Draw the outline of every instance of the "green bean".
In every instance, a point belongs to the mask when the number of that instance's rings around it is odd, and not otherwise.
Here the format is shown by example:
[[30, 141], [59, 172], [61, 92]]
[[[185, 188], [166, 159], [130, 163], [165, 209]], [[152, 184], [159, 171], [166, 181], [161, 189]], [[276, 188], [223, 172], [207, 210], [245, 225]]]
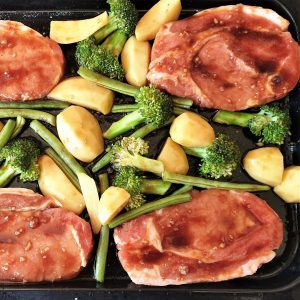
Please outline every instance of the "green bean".
[[13, 135], [16, 122], [16, 121], [11, 119], [9, 120], [8, 120], [2, 129], [0, 133], [0, 149], [4, 147], [7, 143], [11, 137]]
[[100, 193], [103, 194], [105, 190], [109, 187], [109, 181], [108, 174], [106, 173], [101, 174], [99, 175], [100, 189]]
[[13, 134], [12, 133], [11, 139], [19, 135], [22, 130], [24, 126], [26, 121], [25, 118], [21, 117], [22, 116], [17, 116], [16, 123]]
[[70, 104], [62, 101], [56, 100], [34, 100], [36, 101], [18, 102], [0, 102], [0, 108], [4, 108], [11, 109], [13, 108], [18, 109], [62, 109], [66, 108], [71, 105]]
[[191, 191], [193, 188], [193, 186], [191, 185], [183, 185], [183, 186], [174, 192], [173, 191], [172, 195], [176, 195], [187, 192]]

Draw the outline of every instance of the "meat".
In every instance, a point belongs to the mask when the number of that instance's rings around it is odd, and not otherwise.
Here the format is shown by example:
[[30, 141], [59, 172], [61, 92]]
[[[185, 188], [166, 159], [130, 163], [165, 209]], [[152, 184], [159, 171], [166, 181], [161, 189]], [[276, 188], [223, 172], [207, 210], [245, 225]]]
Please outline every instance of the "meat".
[[50, 198], [42, 196], [26, 189], [0, 189], [0, 281], [30, 282], [53, 281], [73, 278], [78, 274], [82, 267], [86, 266], [93, 247], [93, 239], [90, 225], [85, 221], [73, 213], [60, 207], [60, 203]]
[[287, 30], [289, 23], [272, 10], [240, 4], [215, 8], [202, 11], [189, 18], [167, 24], [163, 26], [156, 36], [151, 55], [151, 62], [147, 76], [149, 82], [173, 95], [194, 99], [194, 104], [204, 108], [211, 108], [235, 111], [264, 104], [283, 97], [295, 87], [300, 77], [300, 48]]
[[186, 203], [172, 206], [143, 216], [126, 223], [115, 229], [114, 238], [119, 251], [118, 255], [122, 265], [129, 275], [132, 281], [139, 284], [162, 286], [171, 284], [175, 285], [199, 282], [213, 282], [235, 278], [253, 274], [263, 263], [267, 263], [274, 258], [275, 254], [273, 250], [279, 247], [283, 238], [283, 228], [281, 220], [273, 210], [263, 200], [252, 194], [243, 192], [216, 190], [205, 190], [200, 192], [195, 190], [192, 193], [192, 200]]
[[0, 100], [20, 101], [31, 100], [45, 97], [50, 91], [59, 81], [63, 75], [65, 62], [63, 54], [58, 44], [48, 38], [44, 37], [39, 33], [21, 23], [13, 21], [0, 21]]

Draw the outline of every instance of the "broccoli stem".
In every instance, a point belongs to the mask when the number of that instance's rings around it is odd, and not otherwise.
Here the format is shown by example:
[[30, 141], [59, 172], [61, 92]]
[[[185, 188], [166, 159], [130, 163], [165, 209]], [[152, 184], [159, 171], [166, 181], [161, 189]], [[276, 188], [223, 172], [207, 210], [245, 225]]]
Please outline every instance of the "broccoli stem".
[[13, 138], [19, 135], [23, 128], [25, 124], [26, 119], [20, 116], [18, 116], [16, 120], [16, 122], [15, 126], [14, 131], [10, 139], [14, 139]]
[[13, 134], [14, 132], [16, 122], [15, 121], [10, 119], [10, 120], [7, 121], [5, 125], [2, 129], [0, 133], [0, 149], [4, 147], [7, 143]]
[[100, 188], [100, 192], [102, 195], [107, 188], [108, 190], [109, 184], [109, 180], [108, 175], [107, 173], [103, 173], [99, 175]]
[[96, 254], [95, 275], [95, 279], [99, 282], [104, 282], [106, 264], [108, 248], [109, 244], [109, 226], [107, 225], [103, 225], [101, 229], [100, 235], [97, 252]]
[[249, 120], [251, 120], [253, 118], [253, 114], [242, 112], [235, 112], [219, 110], [215, 115], [213, 118], [213, 121], [218, 123], [230, 125], [235, 125], [243, 127], [247, 127]]
[[103, 43], [102, 46], [103, 47], [107, 50], [111, 52], [114, 56], [118, 57], [120, 54], [127, 40], [127, 35], [121, 30], [117, 30], [114, 32], [109, 36], [106, 39]]
[[0, 169], [0, 188], [7, 186], [12, 179], [16, 176], [16, 173], [13, 168], [7, 167], [4, 162], [4, 164]]
[[195, 186], [201, 188], [216, 188], [230, 190], [236, 190], [252, 192], [259, 191], [265, 191], [270, 190], [270, 187], [265, 185], [252, 184], [242, 183], [236, 183], [216, 181], [202, 178], [171, 173], [165, 171], [162, 175], [162, 179], [169, 182], [173, 183], [189, 185]]
[[13, 118], [19, 116], [21, 116], [28, 119], [32, 119], [44, 121], [54, 126], [56, 125], [56, 117], [53, 115], [43, 111], [27, 109], [1, 109], [0, 112], [0, 118]]
[[115, 18], [113, 17], [109, 17], [109, 23], [103, 27], [99, 29], [96, 33], [93, 34], [94, 39], [95, 37], [96, 44], [98, 44], [102, 41], [112, 33], [118, 29], [117, 23], [115, 22]]
[[133, 96], [133, 97], [139, 92], [139, 88], [119, 81], [112, 79], [97, 73], [93, 72], [86, 68], [81, 66], [78, 71], [77, 73], [82, 77], [97, 84], [98, 85], [126, 95]]
[[206, 147], [192, 148], [183, 147], [184, 150], [186, 154], [201, 158], [204, 158], [205, 157], [207, 152], [207, 148]]
[[193, 186], [191, 185], [183, 185], [183, 186], [174, 192], [173, 191], [172, 195], [176, 195], [188, 192], [192, 190], [193, 188]]
[[0, 102], [0, 108], [7, 108], [26, 109], [62, 109], [66, 108], [71, 105], [70, 104], [62, 101], [56, 100], [34, 100], [36, 101], [22, 102]]
[[152, 212], [152, 211], [164, 208], [168, 206], [177, 204], [187, 202], [191, 200], [191, 195], [187, 193], [183, 193], [185, 194], [174, 195], [158, 200], [147, 203], [137, 208], [131, 210], [125, 213], [120, 215], [114, 219], [109, 224], [109, 228], [114, 228], [139, 216]]
[[43, 124], [36, 120], [35, 120], [30, 123], [30, 127], [43, 139], [48, 143], [61, 158], [70, 168], [75, 174], [82, 173], [86, 173], [85, 169], [83, 168], [69, 152], [64, 146], [58, 138], [46, 128]]
[[58, 166], [68, 178], [76, 188], [80, 193], [81, 191], [80, 184], [78, 179], [76, 175], [74, 173], [69, 167], [61, 158], [52, 148], [48, 147], [49, 148], [46, 148], [45, 152]]
[[162, 180], [158, 179], [143, 179], [141, 183], [141, 193], [145, 194], [164, 195], [169, 189], [171, 185], [171, 183], [170, 182], [166, 182]]
[[135, 167], [140, 170], [146, 172], [150, 172], [156, 174], [156, 175], [161, 177], [164, 170], [164, 166], [162, 162], [157, 160], [148, 158], [140, 155], [134, 155], [129, 164], [128, 165], [128, 166]]
[[145, 118], [140, 114], [139, 110], [136, 110], [126, 115], [118, 121], [114, 122], [104, 134], [103, 137], [109, 140], [114, 138], [134, 128], [145, 121]]

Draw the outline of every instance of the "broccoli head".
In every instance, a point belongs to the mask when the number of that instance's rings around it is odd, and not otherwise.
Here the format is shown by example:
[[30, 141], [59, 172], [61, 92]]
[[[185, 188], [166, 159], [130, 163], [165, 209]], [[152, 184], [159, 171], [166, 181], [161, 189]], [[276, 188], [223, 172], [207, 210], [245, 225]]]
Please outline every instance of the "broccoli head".
[[0, 186], [2, 187], [9, 183], [12, 178], [18, 175], [20, 176], [21, 181], [25, 182], [28, 181], [33, 181], [37, 180], [39, 176], [38, 157], [40, 154], [40, 150], [36, 143], [33, 139], [27, 138], [18, 138], [11, 141], [5, 146], [0, 150], [0, 161], [4, 161], [4, 163], [0, 169]]

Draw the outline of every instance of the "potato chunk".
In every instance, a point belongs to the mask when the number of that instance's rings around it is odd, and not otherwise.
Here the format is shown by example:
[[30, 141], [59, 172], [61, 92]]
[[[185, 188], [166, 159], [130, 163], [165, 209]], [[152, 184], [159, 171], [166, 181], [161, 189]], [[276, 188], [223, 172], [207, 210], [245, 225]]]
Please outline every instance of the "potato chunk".
[[187, 157], [184, 151], [181, 147], [180, 145], [179, 145], [170, 138], [168, 138], [162, 150], [157, 159], [158, 160], [164, 163], [164, 170], [168, 172], [182, 174], [182, 175], [186, 175], [189, 169], [189, 165]]
[[252, 178], [260, 182], [274, 187], [275, 186], [281, 183], [284, 169], [284, 161], [283, 156], [279, 149], [275, 147], [264, 147], [249, 151], [246, 155], [243, 160], [243, 164], [246, 171]]
[[185, 112], [178, 116], [173, 122], [170, 129], [170, 135], [173, 141], [185, 147], [202, 147], [207, 146], [213, 143], [215, 136], [214, 130], [210, 124], [199, 115], [195, 113], [191, 112]]
[[96, 118], [86, 109], [78, 106], [70, 106], [60, 113], [57, 117], [57, 129], [59, 137], [62, 142], [69, 152], [75, 157], [80, 160], [84, 162], [90, 162], [94, 159], [104, 151], [104, 142], [101, 129]]
[[59, 21], [50, 21], [50, 38], [58, 43], [62, 44], [66, 44], [75, 43], [85, 39], [90, 36], [108, 23], [108, 16], [107, 12], [103, 12], [103, 13], [93, 18], [81, 20]]
[[105, 115], [110, 112], [114, 101], [114, 92], [108, 89], [99, 86], [94, 83], [87, 80], [79, 76], [68, 78], [61, 82], [49, 93], [47, 97], [68, 102], [74, 104], [95, 110]]
[[123, 67], [125, 72], [125, 76], [128, 83], [140, 87], [146, 85], [146, 77], [148, 69], [150, 63], [151, 47], [149, 42], [145, 41], [138, 41], [135, 36], [131, 36], [126, 43], [122, 51], [121, 58]]
[[146, 13], [139, 21], [135, 29], [135, 33], [137, 40], [142, 41], [150, 40], [154, 39], [157, 33], [162, 26], [168, 22], [177, 20], [180, 14], [182, 9], [180, 0], [160, 0], [149, 10]]
[[81, 213], [85, 207], [85, 202], [82, 195], [71, 182], [59, 167], [55, 163], [48, 155], [43, 155], [39, 158], [38, 162], [40, 170], [40, 175], [38, 181], [39, 187], [43, 195], [52, 197], [58, 200], [62, 205], [65, 208], [72, 211], [77, 214]]
[[130, 195], [125, 189], [113, 186], [110, 186], [109, 188], [105, 190], [100, 199], [99, 212], [99, 218], [101, 222], [103, 225], [107, 224], [125, 207], [128, 202], [130, 198]]
[[274, 188], [274, 192], [286, 202], [290, 203], [299, 202], [300, 202], [300, 166], [289, 166], [285, 170], [284, 169], [282, 182]]

